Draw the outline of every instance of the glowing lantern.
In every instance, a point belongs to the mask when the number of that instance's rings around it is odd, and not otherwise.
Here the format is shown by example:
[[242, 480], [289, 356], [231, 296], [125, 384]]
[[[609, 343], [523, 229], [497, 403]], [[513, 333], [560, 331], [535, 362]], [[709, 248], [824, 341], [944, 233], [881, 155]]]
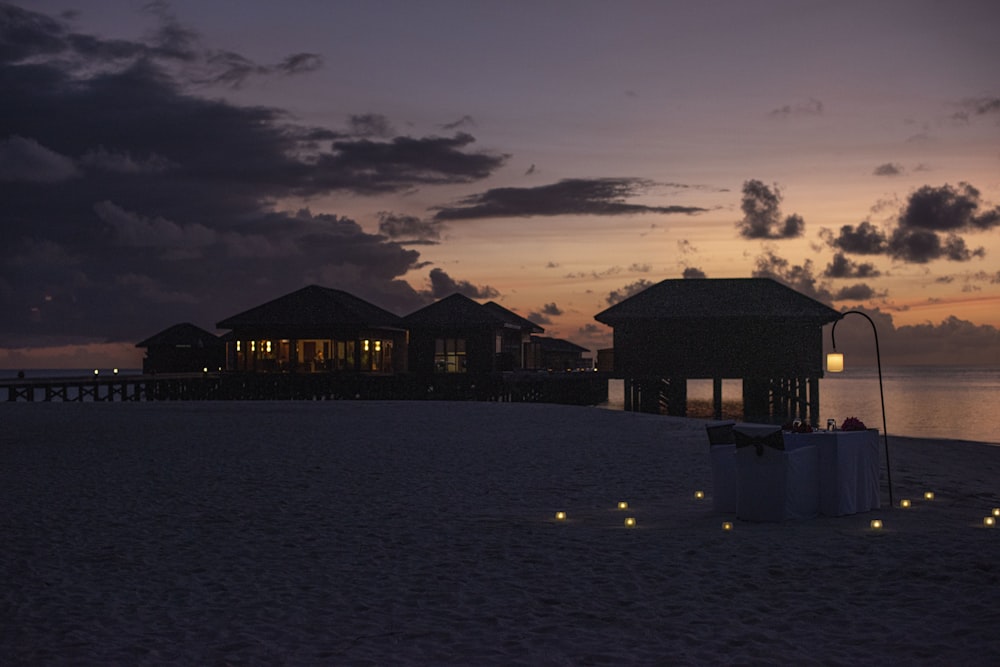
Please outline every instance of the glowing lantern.
[[118, 375], [119, 371], [118, 367], [113, 369], [113, 374], [116, 375]]
[[882, 529], [883, 525], [881, 519], [873, 519], [870, 523], [870, 527], [874, 530], [878, 530]]
[[627, 501], [619, 501], [618, 504], [618, 508], [619, 510], [623, 510], [628, 509], [629, 506]]
[[903, 508], [909, 508], [911, 505], [911, 501], [908, 499], [902, 499], [900, 502], [900, 507]]
[[566, 513], [563, 511], [557, 511], [555, 515], [555, 519], [559, 521], [564, 521], [566, 518]]
[[629, 517], [625, 519], [624, 524], [627, 527], [632, 528], [630, 527], [635, 527], [636, 523], [636, 519], [633, 517]]
[[992, 509], [992, 515], [995, 517], [1000, 517], [1000, 507], [998, 507]]
[[844, 368], [844, 355], [840, 353], [829, 353], [827, 356], [827, 370], [830, 372], [843, 372]]
[[700, 490], [699, 490], [695, 492], [695, 498], [698, 499], [703, 499], [704, 497], [704, 492]]
[[725, 531], [730, 531], [734, 528], [732, 522], [726, 521], [722, 523], [722, 530]]
[[928, 491], [924, 493], [924, 498], [927, 500], [933, 500], [935, 496], [933, 491]]
[[996, 523], [996, 518], [993, 516], [988, 516], [983, 518], [983, 523], [985, 527], [994, 527]]
[[93, 372], [96, 377], [99, 373], [99, 370], [95, 368]]

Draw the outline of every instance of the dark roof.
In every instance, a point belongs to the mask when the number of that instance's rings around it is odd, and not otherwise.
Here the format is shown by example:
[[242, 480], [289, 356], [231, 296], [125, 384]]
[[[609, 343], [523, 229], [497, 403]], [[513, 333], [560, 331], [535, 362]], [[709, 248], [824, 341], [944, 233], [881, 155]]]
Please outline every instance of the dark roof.
[[357, 327], [396, 328], [401, 327], [401, 318], [392, 313], [344, 291], [313, 285], [301, 289], [225, 319], [216, 324], [219, 329], [229, 329], [251, 327], [293, 326], [328, 327], [344, 326]]
[[770, 278], [745, 278], [741, 279], [679, 279], [665, 280], [650, 287], [595, 315], [597, 321], [609, 325], [632, 320], [669, 320], [731, 318], [780, 319], [798, 319], [827, 323], [842, 318], [841, 313]]
[[549, 352], [577, 353], [588, 352], [589, 350], [576, 344], [564, 339], [538, 336], [532, 336], [532, 341], [540, 344], [542, 351]]
[[169, 346], [186, 345], [202, 347], [218, 346], [222, 344], [222, 340], [213, 334], [190, 323], [181, 323], [172, 326], [136, 344], [136, 348], [145, 348], [157, 346]]
[[473, 326], [499, 327], [503, 325], [503, 321], [474, 300], [459, 293], [454, 293], [414, 312], [404, 317], [403, 320], [407, 326], [425, 326], [445, 328], [455, 328]]
[[491, 301], [482, 306], [489, 310], [502, 319], [506, 323], [512, 325], [517, 328], [535, 333], [541, 333], [545, 331], [542, 327], [527, 319]]

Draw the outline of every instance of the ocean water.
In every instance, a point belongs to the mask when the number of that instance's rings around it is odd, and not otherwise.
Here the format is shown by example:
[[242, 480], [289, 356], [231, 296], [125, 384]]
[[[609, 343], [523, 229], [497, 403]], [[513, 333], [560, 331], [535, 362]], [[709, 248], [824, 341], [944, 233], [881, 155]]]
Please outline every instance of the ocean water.
[[[968, 440], [1000, 444], [1000, 366], [955, 367], [951, 366], [906, 366], [882, 368], [886, 427], [890, 435]], [[847, 417], [857, 417], [870, 427], [883, 429], [877, 367], [847, 368], [843, 373], [827, 373], [820, 381], [820, 424], [825, 425], [827, 418], [834, 418], [840, 423]], [[688, 385], [689, 401], [711, 401], [712, 381], [691, 380]], [[741, 402], [741, 380], [723, 380], [723, 401], [728, 404]]]
[[[888, 434], [925, 438], [968, 440], [1000, 444], [1000, 366], [955, 367], [951, 366], [908, 366], [883, 368], [883, 384]], [[882, 417], [877, 369], [873, 367], [850, 368], [839, 374], [828, 373], [820, 381], [820, 422], [823, 426], [828, 418], [834, 418], [840, 423], [847, 417], [858, 417], [868, 426], [882, 430]], [[688, 384], [689, 408], [692, 416], [709, 416], [712, 394], [711, 380], [690, 380]], [[742, 385], [740, 380], [723, 380], [723, 399], [727, 410], [740, 410]], [[94, 369], [25, 370], [26, 377], [77, 377], [93, 375]], [[16, 378], [17, 370], [0, 370], [0, 379]], [[119, 369], [119, 375], [139, 374], [141, 369]], [[100, 368], [100, 377], [112, 376], [113, 369]]]

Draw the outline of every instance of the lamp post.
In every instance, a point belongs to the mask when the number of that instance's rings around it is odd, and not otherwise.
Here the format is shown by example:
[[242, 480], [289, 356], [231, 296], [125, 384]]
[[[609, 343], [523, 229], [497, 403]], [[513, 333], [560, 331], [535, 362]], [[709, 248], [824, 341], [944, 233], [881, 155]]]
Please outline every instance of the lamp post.
[[[886, 427], [885, 407], [883, 385], [877, 329], [873, 320], [864, 312], [853, 310], [843, 313], [841, 320], [845, 315], [856, 314], [863, 316], [871, 325], [874, 333], [882, 414], [883, 422], [883, 434], [885, 445], [886, 468], [889, 493], [890, 507], [893, 507], [893, 497], [887, 428]], [[833, 350], [827, 357], [827, 370], [831, 372], [842, 372], [844, 368], [844, 359], [842, 354], [836, 352], [835, 333], [836, 327], [840, 320], [838, 318], [833, 324], [831, 331], [831, 338]]]

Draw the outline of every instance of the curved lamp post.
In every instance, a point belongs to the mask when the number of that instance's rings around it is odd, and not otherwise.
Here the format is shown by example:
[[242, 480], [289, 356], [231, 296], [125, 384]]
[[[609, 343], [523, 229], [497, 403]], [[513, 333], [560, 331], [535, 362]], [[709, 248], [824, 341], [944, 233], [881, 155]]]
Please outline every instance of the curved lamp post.
[[[890, 507], [893, 507], [893, 497], [887, 428], [886, 429], [885, 407], [883, 385], [877, 329], [873, 320], [864, 312], [854, 310], [843, 313], [842, 317], [851, 314], [859, 314], [869, 321], [873, 329], [875, 342], [883, 425], [883, 434], [885, 445], [886, 468], [889, 493]], [[832, 372], [842, 372], [844, 368], [844, 355], [836, 352], [835, 329], [840, 320], [835, 320], [831, 332], [831, 337], [833, 352], [827, 355], [827, 371]]]

